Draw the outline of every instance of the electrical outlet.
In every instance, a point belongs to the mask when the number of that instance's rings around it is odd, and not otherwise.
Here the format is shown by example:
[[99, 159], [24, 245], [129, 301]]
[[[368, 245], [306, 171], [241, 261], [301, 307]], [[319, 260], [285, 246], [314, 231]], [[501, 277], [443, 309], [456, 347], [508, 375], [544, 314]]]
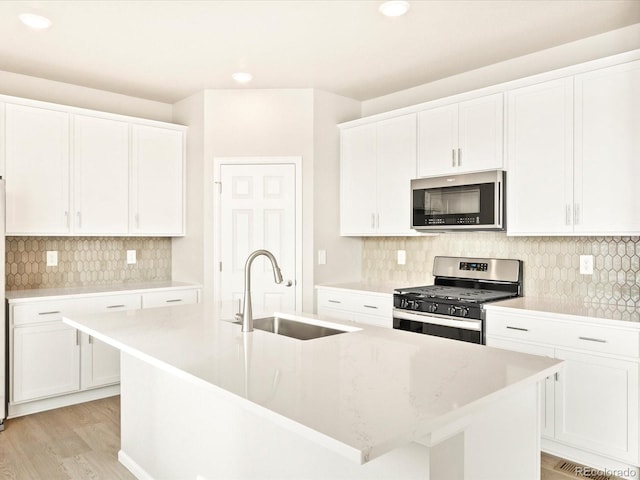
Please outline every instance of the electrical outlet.
[[46, 251], [46, 266], [57, 266], [58, 264], [58, 252], [56, 251]]
[[587, 275], [589, 275], [593, 274], [593, 255], [580, 255], [580, 274]]
[[127, 250], [127, 264], [134, 264], [137, 262], [136, 255], [136, 250]]
[[326, 250], [318, 250], [318, 261], [317, 259], [318, 265], [325, 265], [327, 260], [326, 259]]
[[397, 264], [400, 265], [405, 265], [406, 263], [406, 251], [404, 250], [398, 250], [397, 253]]

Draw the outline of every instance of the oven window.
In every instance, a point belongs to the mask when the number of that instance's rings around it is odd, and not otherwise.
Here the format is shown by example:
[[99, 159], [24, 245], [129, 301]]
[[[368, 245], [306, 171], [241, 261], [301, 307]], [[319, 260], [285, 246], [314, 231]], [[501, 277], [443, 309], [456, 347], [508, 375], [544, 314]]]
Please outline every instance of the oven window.
[[482, 332], [474, 330], [469, 330], [417, 321], [393, 318], [393, 327], [396, 329], [445, 338], [478, 344], [483, 344], [483, 337]]
[[479, 186], [473, 187], [465, 187], [459, 188], [455, 187], [436, 189], [424, 190], [424, 210], [425, 214], [430, 215], [462, 214], [479, 214], [480, 210], [480, 201], [481, 195]]

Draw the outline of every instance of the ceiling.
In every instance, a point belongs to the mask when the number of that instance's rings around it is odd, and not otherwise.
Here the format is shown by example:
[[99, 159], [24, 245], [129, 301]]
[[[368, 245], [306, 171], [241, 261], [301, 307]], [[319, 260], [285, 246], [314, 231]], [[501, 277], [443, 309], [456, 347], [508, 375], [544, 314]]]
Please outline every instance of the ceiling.
[[[381, 1], [304, 0], [292, 1], [5, 1], [0, 2], [0, 70], [34, 76], [172, 104], [202, 89], [247, 88], [295, 88], [314, 87], [362, 101], [504, 60], [640, 22], [640, 0], [446, 0], [412, 0], [409, 12], [401, 18], [386, 18], [377, 11]], [[45, 15], [53, 21], [52, 28], [36, 32], [24, 26], [16, 15], [27, 12]], [[251, 72], [255, 79], [247, 86], [239, 86], [229, 76], [239, 70]]]

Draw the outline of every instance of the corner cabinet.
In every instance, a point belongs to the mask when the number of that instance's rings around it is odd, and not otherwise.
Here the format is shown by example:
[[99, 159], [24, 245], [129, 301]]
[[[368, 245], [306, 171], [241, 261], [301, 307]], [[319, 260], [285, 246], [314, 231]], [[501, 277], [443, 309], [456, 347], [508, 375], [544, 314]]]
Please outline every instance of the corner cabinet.
[[10, 300], [8, 305], [9, 361], [9, 416], [14, 417], [117, 394], [120, 377], [120, 351], [63, 323], [61, 317], [131, 310], [135, 309], [199, 303], [199, 287], [174, 287], [128, 293], [108, 294], [88, 294], [30, 299]]
[[410, 227], [410, 180], [416, 176], [416, 114], [410, 114], [374, 123], [341, 129], [340, 208], [340, 231], [343, 236], [417, 235]]
[[640, 149], [640, 138], [636, 132], [640, 131], [640, 60], [508, 91], [508, 113], [507, 137], [509, 166], [507, 189], [507, 229], [509, 235], [638, 235], [640, 231], [640, 196], [636, 195], [636, 179], [640, 177], [640, 164], [637, 160]]
[[504, 168], [503, 152], [504, 135], [503, 116], [503, 93], [498, 93], [459, 103], [428, 109], [419, 113], [418, 122], [418, 176], [443, 175]]
[[580, 317], [555, 316], [549, 313], [535, 312], [489, 306], [487, 310], [486, 333], [488, 346], [553, 357], [565, 361], [563, 370], [557, 376], [547, 379], [542, 388], [542, 416], [543, 450], [553, 454], [572, 458], [588, 465], [596, 463], [613, 467], [618, 461], [637, 467], [640, 463], [639, 420], [640, 362], [640, 329], [590, 323]]
[[3, 155], [5, 162], [6, 204], [6, 235], [34, 235], [121, 236], [130, 235], [183, 236], [185, 127], [170, 124], [26, 100], [14, 99], [2, 105], [4, 132]]
[[138, 125], [132, 125], [132, 205], [131, 232], [135, 234], [158, 235], [183, 235], [183, 167], [184, 132], [177, 130], [169, 130], [162, 128]]

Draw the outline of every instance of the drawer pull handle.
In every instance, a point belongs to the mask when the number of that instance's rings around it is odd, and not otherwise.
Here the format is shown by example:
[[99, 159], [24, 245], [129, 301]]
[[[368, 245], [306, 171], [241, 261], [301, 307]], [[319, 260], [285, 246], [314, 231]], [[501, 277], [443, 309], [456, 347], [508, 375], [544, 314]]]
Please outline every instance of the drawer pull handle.
[[58, 311], [47, 311], [45, 312], [39, 312], [38, 315], [46, 315], [59, 314], [62, 312]]
[[109, 309], [116, 308], [122, 308], [126, 306], [124, 304], [120, 304], [118, 305], [110, 305], [105, 308]]
[[365, 308], [378, 309], [378, 307], [377, 306], [367, 305], [363, 305]]
[[515, 330], [519, 331], [523, 331], [527, 332], [530, 330], [526, 328], [525, 328], [509, 326], [506, 326], [507, 329]]
[[180, 302], [183, 300], [181, 299], [169, 299], [171, 300], [166, 300], [166, 303], [171, 303]]
[[341, 301], [333, 300], [329, 299], [328, 302], [330, 303], [334, 303], [338, 304], [342, 303]]
[[607, 340], [595, 338], [579, 336], [578, 338], [581, 340], [589, 341], [593, 342], [602, 343], [607, 343]]

